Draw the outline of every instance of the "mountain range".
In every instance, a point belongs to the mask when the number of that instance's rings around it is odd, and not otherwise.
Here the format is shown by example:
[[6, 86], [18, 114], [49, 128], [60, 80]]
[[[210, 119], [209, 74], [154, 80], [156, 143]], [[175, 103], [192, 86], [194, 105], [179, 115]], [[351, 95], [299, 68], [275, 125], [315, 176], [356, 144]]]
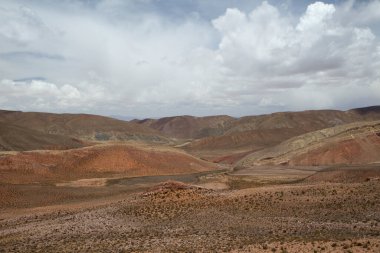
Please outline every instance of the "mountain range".
[[[377, 127], [369, 128], [366, 122], [377, 125], [376, 120], [380, 120], [380, 105], [370, 107], [358, 108], [345, 111], [335, 110], [314, 110], [295, 112], [282, 112], [263, 115], [241, 117], [237, 118], [225, 115], [209, 116], [204, 117], [184, 116], [167, 117], [158, 119], [151, 119], [124, 121], [108, 117], [86, 114], [59, 114], [35, 112], [8, 111], [0, 110], [0, 150], [7, 151], [22, 151], [44, 149], [56, 150], [78, 148], [106, 142], [134, 142], [175, 147], [205, 160], [215, 162], [235, 164], [239, 162], [239, 165], [275, 163], [309, 164], [330, 163], [351, 163], [356, 159], [328, 159], [326, 153], [333, 149], [335, 153], [339, 153], [343, 149], [359, 146], [363, 149], [374, 149], [373, 156], [378, 156], [377, 149]], [[355, 133], [360, 132], [361, 139], [349, 140], [345, 137], [337, 138], [331, 135], [323, 136], [327, 133], [334, 133], [342, 131], [348, 136], [348, 129], [357, 129]], [[296, 152], [293, 143], [301, 143], [302, 139], [302, 147], [298, 147]], [[363, 161], [368, 162], [376, 160], [365, 157]], [[317, 144], [307, 140], [318, 140]], [[362, 161], [357, 157], [357, 164]], [[318, 146], [318, 149], [310, 147]]]

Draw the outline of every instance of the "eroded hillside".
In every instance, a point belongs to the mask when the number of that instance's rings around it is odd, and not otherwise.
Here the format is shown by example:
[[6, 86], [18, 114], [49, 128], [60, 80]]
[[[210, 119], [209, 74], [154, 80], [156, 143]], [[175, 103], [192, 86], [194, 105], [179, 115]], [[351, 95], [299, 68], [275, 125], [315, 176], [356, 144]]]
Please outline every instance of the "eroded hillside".
[[312, 132], [289, 139], [276, 146], [255, 152], [239, 161], [239, 166], [249, 166], [269, 164], [286, 165], [314, 165], [347, 164], [364, 164], [378, 162], [380, 161], [380, 121], [362, 122], [347, 124]]

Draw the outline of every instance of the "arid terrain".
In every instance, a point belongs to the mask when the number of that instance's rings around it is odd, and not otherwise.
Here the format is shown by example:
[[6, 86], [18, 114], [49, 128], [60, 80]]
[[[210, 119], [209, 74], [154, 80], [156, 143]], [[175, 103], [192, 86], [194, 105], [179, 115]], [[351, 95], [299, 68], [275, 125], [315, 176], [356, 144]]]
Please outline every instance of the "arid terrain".
[[380, 252], [380, 106], [343, 111], [329, 110], [279, 113], [238, 118], [223, 116], [200, 117], [184, 116], [155, 119], [124, 121], [96, 115], [31, 113], [0, 111], [0, 252]]

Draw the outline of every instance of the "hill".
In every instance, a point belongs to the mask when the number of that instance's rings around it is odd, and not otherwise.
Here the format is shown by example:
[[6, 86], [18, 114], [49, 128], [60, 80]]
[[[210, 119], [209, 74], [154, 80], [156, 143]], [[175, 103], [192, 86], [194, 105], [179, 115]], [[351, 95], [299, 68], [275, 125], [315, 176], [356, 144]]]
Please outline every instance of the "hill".
[[[207, 153], [215, 153], [217, 158], [232, 153], [239, 153], [238, 158], [241, 154], [274, 146], [290, 138], [310, 132], [354, 122], [380, 120], [380, 106], [374, 106], [345, 111], [333, 110], [320, 110], [296, 112], [282, 112], [263, 115], [234, 118], [226, 115], [202, 117], [185, 116], [169, 117], [157, 119], [134, 120], [129, 122], [96, 115], [82, 114], [61, 114], [13, 111], [0, 111], [0, 124], [11, 126], [18, 126], [32, 131], [37, 131], [42, 134], [52, 134], [89, 141], [118, 141], [135, 140], [150, 143], [174, 143], [182, 140], [184, 144], [179, 146], [192, 154]], [[28, 150], [36, 146], [36, 148], [48, 146], [35, 145], [33, 136], [38, 136], [36, 132], [29, 137], [25, 130], [23, 135], [19, 135], [18, 142], [24, 143], [25, 149], [21, 146], [15, 150]], [[8, 145], [14, 142], [9, 138]], [[12, 148], [2, 148], [10, 150]]]
[[30, 129], [19, 126], [1, 122], [0, 125], [0, 151], [21, 151], [26, 150], [49, 149], [67, 149], [83, 147], [85, 145], [82, 141], [72, 138], [60, 135], [50, 134], [44, 133]]
[[217, 116], [197, 117], [185, 115], [186, 116], [180, 116], [168, 117], [157, 119], [150, 119], [138, 120], [132, 121], [137, 123], [151, 128], [159, 131], [163, 134], [170, 137], [185, 139], [196, 139], [204, 137], [213, 136], [219, 135], [223, 133], [223, 129], [227, 127], [234, 119], [232, 117], [224, 115]]
[[243, 151], [256, 150], [276, 145], [287, 139], [310, 132], [340, 125], [361, 121], [369, 121], [380, 120], [380, 107], [368, 107], [366, 108], [360, 108], [347, 111], [331, 110], [319, 110], [295, 112], [283, 112], [254, 116], [248, 116], [235, 119], [231, 119], [216, 131], [214, 131], [215, 135], [196, 139], [182, 147], [191, 152], [213, 150], [229, 151], [237, 149]]
[[312, 132], [289, 139], [276, 146], [255, 152], [242, 159], [238, 164], [241, 166], [246, 167], [257, 165], [316, 165], [347, 164], [364, 164], [376, 162], [380, 162], [380, 121], [372, 122], [360, 122], [343, 125]]
[[122, 140], [139, 140], [151, 142], [167, 142], [168, 140], [155, 130], [136, 123], [124, 121], [96, 115], [82, 114], [60, 114], [33, 112], [9, 111], [4, 111], [0, 111], [0, 123], [4, 123], [26, 127], [33, 130], [48, 134], [54, 134], [68, 136], [84, 140], [99, 141]]
[[130, 177], [160, 175], [170, 175], [190, 173], [212, 170], [217, 168], [216, 164], [209, 163], [196, 158], [181, 151], [175, 149], [163, 147], [144, 146], [140, 144], [130, 145], [115, 144], [109, 145], [100, 145], [83, 148], [64, 151], [34, 151], [0, 156], [0, 182], [7, 183], [54, 182], [60, 181], [88, 178], [109, 177]]

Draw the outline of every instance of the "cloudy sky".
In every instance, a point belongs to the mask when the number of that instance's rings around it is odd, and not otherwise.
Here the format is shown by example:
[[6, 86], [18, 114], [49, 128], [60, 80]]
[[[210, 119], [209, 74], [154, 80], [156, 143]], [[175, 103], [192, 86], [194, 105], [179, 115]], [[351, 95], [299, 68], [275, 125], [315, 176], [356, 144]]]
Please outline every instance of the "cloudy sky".
[[331, 1], [318, 2], [307, 0], [267, 1], [239, 0], [83, 0], [0, 0], [0, 109], [58, 112], [81, 112], [108, 115], [127, 115], [141, 118], [188, 114], [195, 115], [229, 114], [235, 116], [259, 114], [277, 111], [330, 108], [341, 109], [380, 104], [380, 0], [368, 1]]

